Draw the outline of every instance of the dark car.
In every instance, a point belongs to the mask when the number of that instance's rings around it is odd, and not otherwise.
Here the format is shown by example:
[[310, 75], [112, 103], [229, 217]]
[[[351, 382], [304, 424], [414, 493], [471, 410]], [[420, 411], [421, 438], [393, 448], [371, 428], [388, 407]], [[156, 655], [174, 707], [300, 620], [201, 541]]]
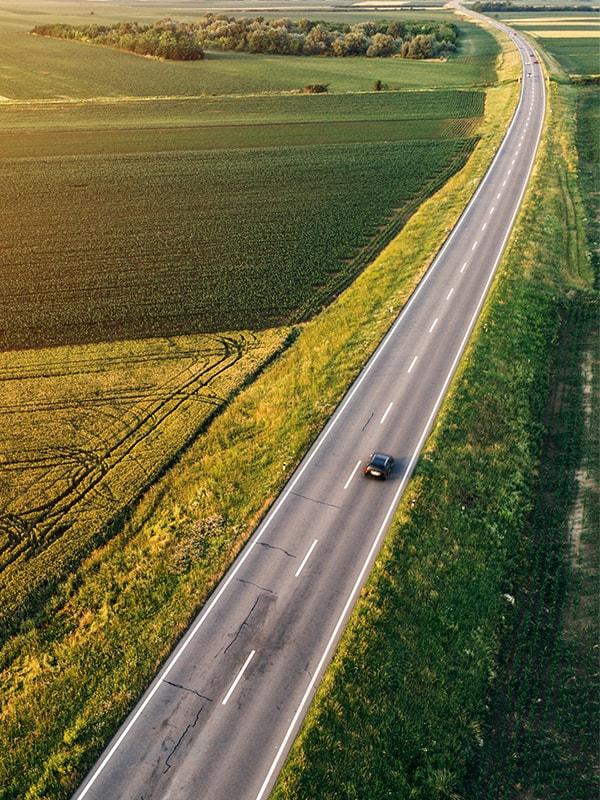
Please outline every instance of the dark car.
[[364, 469], [364, 474], [366, 475], [384, 480], [390, 476], [394, 463], [393, 457], [384, 453], [376, 453], [371, 454], [371, 455], [367, 464]]

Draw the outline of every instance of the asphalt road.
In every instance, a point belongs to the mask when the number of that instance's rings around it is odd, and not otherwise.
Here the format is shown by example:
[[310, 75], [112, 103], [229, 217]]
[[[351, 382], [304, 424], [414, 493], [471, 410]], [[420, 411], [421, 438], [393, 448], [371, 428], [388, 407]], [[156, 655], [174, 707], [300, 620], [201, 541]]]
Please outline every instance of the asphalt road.
[[[433, 265], [264, 520], [150, 687], [75, 794], [76, 800], [142, 800], [260, 800], [268, 796], [380, 546], [483, 303], [519, 207], [535, 155], [544, 114], [545, 88], [540, 65], [532, 62], [531, 48], [511, 31], [523, 57], [522, 94], [516, 115], [490, 170]], [[396, 469], [388, 482], [378, 482], [364, 477], [361, 468], [373, 450], [389, 451], [396, 459]]]

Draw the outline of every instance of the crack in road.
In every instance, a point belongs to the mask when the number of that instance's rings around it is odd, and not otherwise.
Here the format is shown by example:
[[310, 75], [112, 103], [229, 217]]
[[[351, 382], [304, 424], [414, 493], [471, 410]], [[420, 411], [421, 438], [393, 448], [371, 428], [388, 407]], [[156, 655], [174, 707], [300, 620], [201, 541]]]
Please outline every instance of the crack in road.
[[163, 682], [171, 686], [194, 694], [200, 698], [212, 702], [212, 698], [207, 697], [196, 690], [174, 682], [170, 681], [166, 679], [163, 679]]
[[296, 555], [289, 552], [283, 548], [278, 546], [273, 545], [266, 542], [260, 542], [260, 545], [269, 549], [282, 551], [286, 556], [293, 558], [297, 558]]
[[365, 423], [362, 428], [362, 431], [364, 431], [372, 419], [374, 415], [374, 411], [373, 410]]
[[261, 590], [262, 591], [267, 592], [273, 594], [273, 590], [269, 588], [265, 587], [263, 587], [249, 580], [244, 579], [242, 578], [238, 578], [238, 581], [244, 584], [250, 585]]
[[235, 642], [239, 636], [244, 626], [247, 626], [249, 618], [256, 607], [260, 598], [260, 594], [256, 599], [250, 610], [240, 625], [235, 635], [230, 643], [226, 647], [223, 652], [224, 655], [228, 650]]
[[317, 504], [323, 505], [334, 508], [338, 509], [342, 506], [315, 499], [297, 492], [291, 492], [296, 496], [301, 498], [306, 499]]
[[197, 723], [204, 706], [203, 704], [198, 711], [196, 715], [193, 723], [187, 725], [180, 737], [165, 760], [166, 767], [163, 771], [163, 775], [167, 773], [173, 765], [168, 762], [173, 756], [181, 744], [183, 740], [190, 730], [195, 727]]

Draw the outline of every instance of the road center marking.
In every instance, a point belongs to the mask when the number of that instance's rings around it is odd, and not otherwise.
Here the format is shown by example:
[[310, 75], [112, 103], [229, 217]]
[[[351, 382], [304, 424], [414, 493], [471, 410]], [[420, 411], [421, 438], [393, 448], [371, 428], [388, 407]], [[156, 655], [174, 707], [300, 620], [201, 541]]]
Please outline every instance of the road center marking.
[[222, 705], [226, 704], [230, 698], [231, 695], [235, 689], [248, 665], [255, 654], [256, 650], [252, 650], [247, 658], [227, 693], [222, 701]]
[[500, 199], [502, 193], [500, 192], [499, 192], [496, 197], [497, 200]]
[[407, 371], [409, 373], [411, 372], [418, 359], [418, 356], [415, 356], [412, 361]]
[[464, 262], [460, 270], [461, 273], [463, 273], [466, 267], [468, 262]]
[[449, 300], [452, 295], [454, 291], [454, 287], [452, 287], [449, 292], [446, 298], [446, 300]]
[[359, 467], [361, 463], [360, 459], [353, 469], [345, 484], [344, 485], [343, 489], [346, 490]]
[[487, 226], [487, 222], [485, 222], [482, 226], [481, 230], [484, 231]]
[[489, 212], [490, 215], [494, 213], [495, 209], [495, 205], [494, 207], [493, 205]]
[[380, 421], [380, 424], [383, 424], [391, 409], [393, 405], [393, 401], [389, 403], [389, 404]]
[[435, 319], [430, 328], [428, 332], [431, 333], [432, 333], [437, 323], [439, 318], [435, 318]]
[[[318, 541], [316, 538], [311, 545], [294, 576], [298, 578], [303, 569]], [[358, 463], [360, 464], [360, 460]]]
[[477, 242], [476, 240], [472, 246], [472, 250], [473, 252], [476, 248], [478, 244], [478, 240]]

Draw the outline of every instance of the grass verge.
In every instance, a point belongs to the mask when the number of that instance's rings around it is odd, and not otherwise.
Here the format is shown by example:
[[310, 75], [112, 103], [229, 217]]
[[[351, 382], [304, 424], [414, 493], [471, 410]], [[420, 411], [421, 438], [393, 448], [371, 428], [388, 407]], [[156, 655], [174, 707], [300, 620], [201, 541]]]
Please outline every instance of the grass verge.
[[[275, 800], [305, 798], [446, 800], [463, 796], [466, 775], [477, 752], [497, 746], [486, 724], [489, 695], [499, 669], [498, 653], [517, 616], [529, 614], [518, 579], [537, 553], [527, 535], [540, 483], [538, 477], [546, 405], [556, 344], [570, 296], [582, 296], [581, 304], [591, 303], [592, 274], [581, 243], [572, 242], [581, 232], [571, 212], [578, 206], [572, 131], [573, 95], [554, 85], [550, 92], [550, 110], [537, 168], [518, 225], [457, 378], [388, 537], [276, 787]], [[547, 593], [557, 596], [561, 580], [561, 555], [555, 540], [541, 569]], [[464, 797], [487, 797], [483, 788], [470, 785]], [[516, 668], [514, 689], [518, 692], [525, 676]], [[535, 640], [525, 637], [521, 645], [528, 654]], [[496, 770], [495, 783], [504, 783], [508, 776]]]
[[105, 547], [99, 548], [40, 610], [36, 622], [11, 639], [0, 652], [3, 706], [0, 739], [0, 798], [63, 798], [70, 793], [157, 669], [247, 537], [402, 306], [428, 266], [435, 253], [475, 189], [503, 135], [517, 98], [516, 61], [507, 50], [501, 68], [501, 84], [489, 90], [486, 115], [479, 142], [467, 166], [422, 206], [378, 259], [323, 314], [304, 326], [295, 343], [253, 385], [239, 395], [190, 450], [177, 467], [149, 491], [128, 522]]

